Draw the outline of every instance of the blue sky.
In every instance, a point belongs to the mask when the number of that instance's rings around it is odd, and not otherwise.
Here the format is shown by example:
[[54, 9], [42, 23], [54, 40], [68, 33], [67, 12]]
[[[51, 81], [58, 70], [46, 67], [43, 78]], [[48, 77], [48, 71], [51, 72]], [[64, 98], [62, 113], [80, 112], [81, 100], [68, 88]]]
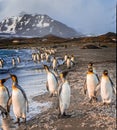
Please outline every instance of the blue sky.
[[33, 13], [46, 14], [48, 15], [54, 19], [59, 21], [75, 29], [76, 31], [81, 32], [85, 34], [101, 34], [109, 32], [116, 32], [116, 4], [117, 0], [0, 0], [0, 21], [1, 21], [5, 18], [11, 16], [18, 15], [20, 12], [25, 11], [25, 12], [35, 14]]

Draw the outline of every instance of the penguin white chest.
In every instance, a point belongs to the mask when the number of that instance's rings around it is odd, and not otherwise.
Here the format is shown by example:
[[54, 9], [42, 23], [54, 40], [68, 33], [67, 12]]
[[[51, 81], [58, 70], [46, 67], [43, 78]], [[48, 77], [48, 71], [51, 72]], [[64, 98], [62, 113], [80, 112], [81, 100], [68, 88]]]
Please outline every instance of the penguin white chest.
[[56, 79], [52, 73], [49, 73], [47, 77], [49, 89], [50, 93], [51, 92], [55, 91], [57, 88], [57, 83]]
[[55, 60], [53, 60], [53, 67], [54, 69], [57, 65], [57, 61]]
[[15, 90], [13, 90], [12, 94], [12, 98], [13, 110], [16, 117], [21, 117], [25, 118], [26, 116], [26, 101], [21, 91], [17, 89]]
[[2, 89], [0, 86], [0, 105], [6, 109], [7, 107], [7, 103], [8, 99], [9, 99], [7, 90], [6, 89], [2, 87]]
[[70, 59], [67, 59], [67, 68], [69, 68], [71, 64], [71, 63]]
[[97, 78], [94, 74], [90, 74], [88, 75], [87, 76], [87, 81], [86, 79], [87, 88], [89, 96], [94, 96], [94, 92], [97, 84], [98, 84], [98, 79]]
[[107, 100], [108, 98], [108, 100], [111, 99], [112, 99], [112, 86], [109, 80], [110, 79], [104, 78], [102, 78], [101, 83], [101, 95], [102, 99], [103, 99]]
[[62, 86], [62, 89], [60, 95], [60, 102], [61, 106], [62, 106], [66, 109], [69, 107], [70, 103], [70, 96], [71, 92], [70, 87], [68, 83], [69, 82], [65, 82]]

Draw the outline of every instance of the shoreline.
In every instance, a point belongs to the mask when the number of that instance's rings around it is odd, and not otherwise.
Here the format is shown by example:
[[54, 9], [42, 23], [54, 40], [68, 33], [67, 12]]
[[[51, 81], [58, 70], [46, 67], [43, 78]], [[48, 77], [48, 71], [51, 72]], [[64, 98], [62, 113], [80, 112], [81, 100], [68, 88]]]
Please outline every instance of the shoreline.
[[[106, 67], [109, 71], [110, 77], [111, 77], [115, 85], [116, 83], [116, 61], [115, 57], [116, 50], [110, 49], [105, 50], [107, 51], [101, 50], [81, 50], [77, 53], [77, 49], [74, 49], [73, 53], [77, 59], [76, 61], [76, 65], [70, 70], [69, 69], [68, 78], [69, 83], [70, 81], [71, 91], [71, 101], [69, 109], [67, 111], [68, 114], [72, 115], [71, 118], [65, 119], [58, 119], [58, 112], [56, 108], [56, 97], [50, 98], [48, 98], [48, 94], [47, 91], [44, 95], [40, 95], [33, 98], [33, 100], [35, 100], [39, 102], [51, 102], [52, 104], [49, 109], [47, 109], [43, 108], [44, 111], [43, 111], [39, 114], [27, 122], [27, 130], [42, 130], [70, 130], [74, 129], [75, 130], [115, 130], [116, 128], [116, 95], [113, 96], [112, 106], [102, 106], [100, 95], [98, 97], [98, 102], [89, 104], [88, 100], [88, 96], [83, 94], [83, 90], [82, 89], [85, 77], [86, 77], [87, 64], [90, 58], [90, 61], [94, 60], [95, 66], [100, 78], [102, 72]], [[64, 50], [59, 50], [56, 55], [61, 57], [66, 53], [71, 53], [71, 49], [66, 49], [66, 51]], [[61, 66], [58, 68], [62, 71], [66, 69], [66, 67], [65, 66]], [[24, 129], [24, 125], [21, 125], [19, 129], [17, 130], [21, 130]], [[92, 55], [92, 52], [94, 52], [97, 54]], [[109, 54], [106, 53], [109, 51]], [[86, 54], [88, 53], [89, 55]]]

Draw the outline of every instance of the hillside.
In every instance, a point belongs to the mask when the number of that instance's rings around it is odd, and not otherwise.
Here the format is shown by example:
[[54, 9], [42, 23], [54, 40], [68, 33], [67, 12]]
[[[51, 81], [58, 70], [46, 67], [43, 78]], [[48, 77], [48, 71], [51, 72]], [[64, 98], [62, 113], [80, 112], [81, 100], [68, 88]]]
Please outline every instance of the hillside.
[[47, 35], [41, 38], [36, 37], [34, 38], [11, 38], [13, 37], [7, 38], [0, 38], [0, 48], [13, 48], [22, 47], [20, 48], [24, 47], [27, 48], [25, 47], [30, 47], [47, 46], [51, 46], [55, 47], [60, 46], [78, 46], [80, 47], [87, 44], [92, 44], [98, 46], [103, 46], [116, 47], [116, 34], [114, 33], [110, 33], [110, 32], [106, 34], [105, 34], [95, 37], [89, 37], [73, 38], [74, 39], [68, 38], [62, 38], [52, 35]]

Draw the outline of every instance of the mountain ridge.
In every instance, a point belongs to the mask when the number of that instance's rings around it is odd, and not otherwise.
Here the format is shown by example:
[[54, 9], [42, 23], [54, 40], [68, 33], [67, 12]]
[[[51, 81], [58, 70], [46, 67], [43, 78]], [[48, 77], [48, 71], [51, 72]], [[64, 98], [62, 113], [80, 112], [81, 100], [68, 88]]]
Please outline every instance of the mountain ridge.
[[15, 34], [21, 36], [37, 36], [42, 37], [49, 34], [61, 37], [78, 37], [82, 36], [82, 33], [75, 31], [73, 28], [69, 27], [66, 25], [65, 24], [53, 19], [47, 15], [37, 14], [33, 15], [31, 14], [24, 14], [24, 15], [9, 17], [5, 19], [0, 22], [0, 32], [2, 33], [6, 33]]

